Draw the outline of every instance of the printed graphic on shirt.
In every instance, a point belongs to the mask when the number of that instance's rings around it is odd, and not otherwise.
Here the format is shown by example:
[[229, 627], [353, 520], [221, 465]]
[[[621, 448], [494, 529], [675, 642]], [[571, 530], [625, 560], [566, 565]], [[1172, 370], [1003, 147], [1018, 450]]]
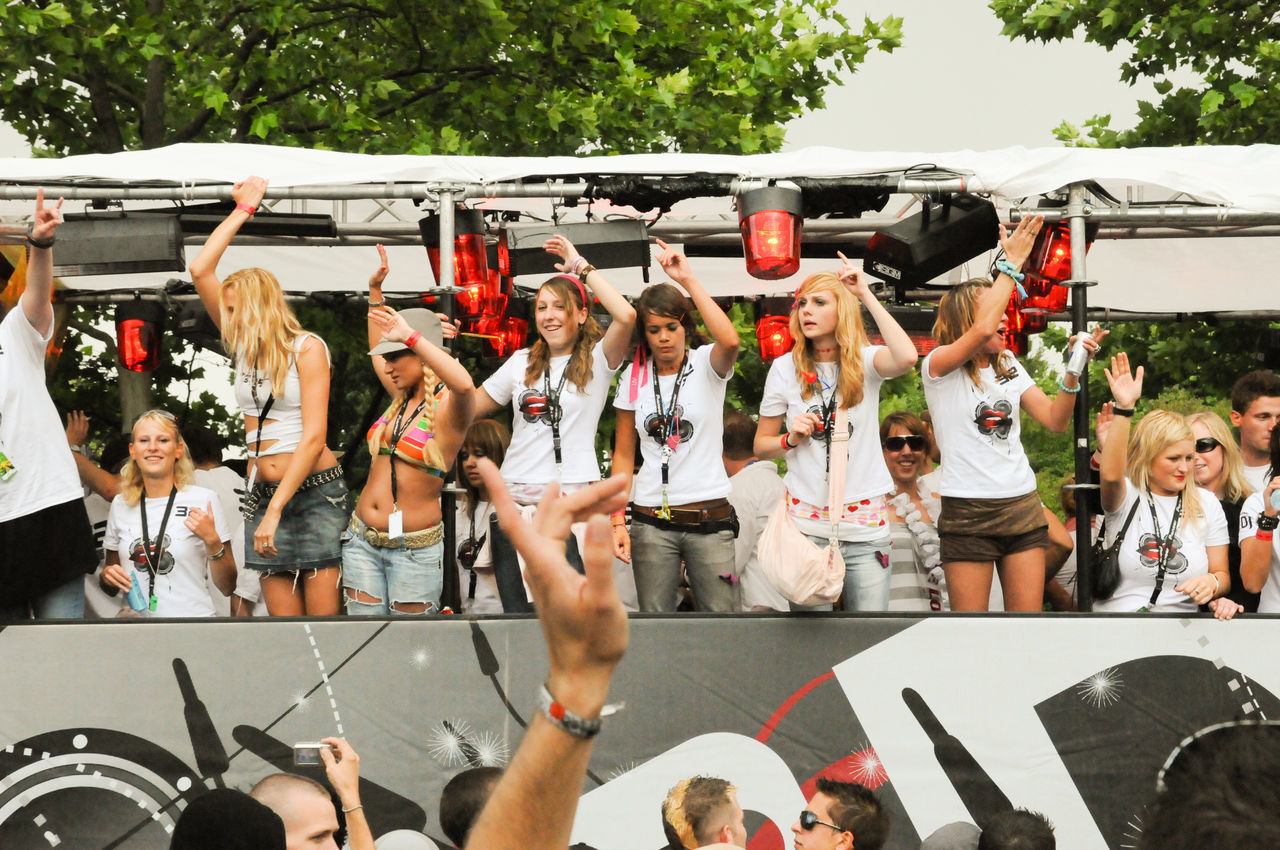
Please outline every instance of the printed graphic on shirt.
[[[683, 406], [678, 404], [675, 411], [676, 427], [680, 442], [687, 442], [692, 439], [695, 425], [684, 418]], [[644, 431], [660, 445], [664, 443], [662, 436], [662, 417], [655, 411], [647, 416], [644, 423]]]
[[[1140, 561], [1143, 566], [1155, 572], [1158, 568], [1162, 545], [1161, 540], [1151, 533], [1144, 533], [1139, 540], [1137, 548]], [[1181, 551], [1181, 540], [1176, 534], [1163, 544], [1166, 554], [1165, 570], [1167, 575], [1177, 575], [1185, 571], [1188, 565], [1187, 558]]]
[[980, 433], [985, 436], [993, 436], [1001, 440], [1007, 440], [1013, 424], [1012, 416], [1013, 408], [1009, 401], [1001, 399], [992, 405], [985, 399], [979, 403], [975, 409], [974, 421]]
[[[170, 535], [165, 534], [161, 547], [162, 551], [161, 556], [155, 566], [156, 573], [160, 575], [167, 575], [172, 571], [175, 562], [169, 550], [172, 543]], [[144, 551], [142, 538], [136, 538], [129, 546], [130, 560], [136, 565], [137, 569], [144, 572], [149, 569]], [[157, 544], [152, 543], [151, 555], [154, 559]]]
[[[822, 422], [822, 426], [821, 430], [816, 431], [814, 436], [819, 437], [826, 432], [826, 430], [834, 427], [834, 423], [835, 411], [834, 407], [824, 415], [822, 406], [817, 405], [812, 405], [808, 408], [807, 412], [820, 418]], [[854, 432], [854, 423], [852, 418], [847, 419], [847, 429], [851, 439]]]
[[548, 399], [545, 393], [539, 390], [530, 388], [523, 391], [519, 397], [517, 405], [526, 422], [532, 424], [540, 422], [549, 426], [551, 424], [550, 407]]

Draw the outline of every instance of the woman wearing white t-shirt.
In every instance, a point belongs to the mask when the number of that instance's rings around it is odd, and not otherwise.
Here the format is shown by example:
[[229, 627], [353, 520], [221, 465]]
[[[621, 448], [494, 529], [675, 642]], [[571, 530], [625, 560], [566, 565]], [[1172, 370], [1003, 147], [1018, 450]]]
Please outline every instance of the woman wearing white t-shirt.
[[206, 573], [223, 595], [230, 596], [236, 584], [236, 565], [218, 497], [212, 490], [192, 485], [194, 467], [172, 414], [154, 409], [143, 414], [134, 425], [129, 451], [130, 456], [121, 473], [121, 492], [112, 502], [103, 544], [107, 554], [100, 581], [107, 592], [128, 591], [138, 580], [146, 614], [159, 617], [210, 617], [216, 614], [206, 588]]
[[[1044, 220], [1027, 216], [1010, 235], [1000, 226], [1000, 242], [1005, 254], [994, 281], [980, 278], [953, 286], [941, 299], [933, 332], [938, 345], [922, 362], [922, 383], [942, 457], [941, 478], [938, 488], [943, 503], [937, 520], [943, 566], [952, 611], [987, 611], [995, 567], [998, 567], [1006, 611], [1041, 611], [1044, 598], [1045, 548], [1049, 541], [1043, 506], [1037, 494], [1035, 477], [1020, 442], [1020, 415], [1023, 411], [1050, 430], [1063, 433], [1069, 425], [1080, 380], [1067, 374], [1055, 399], [1048, 398], [1004, 345], [1005, 314], [1014, 286]], [[1100, 330], [1084, 341], [1092, 356], [1105, 332]]]
[[[786, 458], [787, 506], [798, 528], [818, 544], [825, 545], [830, 533], [829, 509], [840, 511], [839, 536], [846, 569], [843, 598], [845, 611], [887, 611], [890, 590], [888, 505], [885, 497], [894, 488], [880, 447], [878, 401], [882, 381], [907, 373], [916, 362], [915, 344], [870, 291], [864, 275], [841, 254], [842, 266], [838, 275], [827, 271], [810, 276], [798, 288], [789, 326], [795, 343], [791, 353], [773, 362], [766, 380], [754, 446], [757, 458]], [[830, 438], [836, 406], [848, 409], [848, 461], [842, 505], [827, 506]], [[869, 345], [861, 317], [862, 306], [873, 317], [886, 346]], [[780, 434], [785, 421], [787, 434]]]
[[1121, 353], [1112, 358], [1106, 374], [1115, 402], [1103, 415], [1112, 417], [1100, 460], [1100, 499], [1106, 518], [1108, 545], [1125, 528], [1119, 551], [1119, 584], [1110, 597], [1094, 603], [1095, 612], [1167, 611], [1191, 613], [1208, 604], [1218, 618], [1229, 619], [1242, 608], [1222, 595], [1229, 591], [1228, 553], [1229, 536], [1222, 507], [1212, 493], [1197, 486], [1194, 480], [1195, 442], [1192, 430], [1182, 415], [1162, 410], [1149, 411], [1130, 434], [1130, 422], [1141, 393], [1143, 368], [1131, 375], [1127, 354]]
[[[727, 613], [736, 610], [734, 541], [736, 524], [728, 498], [731, 488], [722, 460], [723, 411], [726, 386], [733, 373], [740, 342], [734, 325], [694, 276], [685, 257], [658, 240], [660, 266], [690, 297], [666, 282], [647, 287], [635, 304], [638, 320], [635, 360], [622, 371], [614, 402], [617, 413], [613, 469], [627, 473], [634, 467], [637, 442], [644, 461], [632, 488], [632, 527], [629, 533], [621, 517], [612, 520], [616, 555], [633, 564], [639, 607], [644, 612], [674, 612], [677, 605], [682, 562], [697, 610]], [[697, 308], [712, 337], [712, 345], [703, 344], [692, 313]]]
[[[482, 385], [476, 396], [474, 419], [487, 418], [509, 402], [514, 407], [512, 439], [500, 471], [517, 504], [536, 505], [552, 482], [559, 482], [560, 492], [571, 492], [601, 478], [595, 447], [597, 427], [613, 377], [629, 350], [635, 312], [627, 300], [563, 236], [555, 235], [544, 243], [544, 249], [562, 258], [555, 266], [564, 273], [547, 279], [537, 291], [534, 319], [538, 338], [531, 347], [518, 350]], [[607, 330], [602, 330], [591, 314], [588, 286], [613, 319]], [[514, 566], [514, 550], [502, 540], [495, 540], [502, 552], [495, 552], [495, 569], [504, 570]], [[526, 601], [503, 599], [507, 610], [530, 610]], [[582, 568], [572, 537], [569, 555], [571, 563]]]
[[1241, 508], [1239, 522], [1239, 537], [1241, 553], [1240, 571], [1243, 585], [1248, 592], [1260, 594], [1257, 611], [1261, 613], [1280, 613], [1280, 542], [1275, 541], [1275, 530], [1280, 524], [1280, 513], [1275, 504], [1276, 494], [1280, 489], [1280, 427], [1272, 430], [1269, 440], [1270, 464], [1263, 478], [1266, 484], [1263, 490], [1249, 495]]
[[458, 482], [465, 494], [458, 500], [455, 526], [457, 559], [462, 613], [475, 614], [503, 613], [493, 562], [491, 540], [497, 528], [496, 518], [488, 490], [479, 471], [478, 460], [487, 458], [501, 467], [510, 438], [510, 432], [502, 423], [490, 418], [471, 423], [457, 456]]

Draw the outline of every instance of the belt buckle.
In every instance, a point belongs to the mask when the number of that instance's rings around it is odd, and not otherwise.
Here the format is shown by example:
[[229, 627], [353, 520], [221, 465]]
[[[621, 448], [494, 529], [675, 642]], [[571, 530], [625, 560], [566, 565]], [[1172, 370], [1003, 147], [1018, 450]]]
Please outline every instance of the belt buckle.
[[[695, 525], [701, 523], [701, 513], [700, 509], [677, 508], [671, 511], [671, 521], [682, 525]], [[688, 518], [692, 515], [692, 519]]]

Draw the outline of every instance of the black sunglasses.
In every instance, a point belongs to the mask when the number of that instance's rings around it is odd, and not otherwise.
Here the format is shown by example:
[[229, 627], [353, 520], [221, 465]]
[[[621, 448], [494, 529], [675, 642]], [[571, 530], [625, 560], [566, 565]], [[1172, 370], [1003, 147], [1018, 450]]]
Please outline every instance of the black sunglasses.
[[843, 832], [848, 831], [834, 824], [820, 820], [814, 813], [808, 810], [804, 810], [800, 813], [799, 820], [801, 828], [806, 831], [812, 830], [816, 825], [820, 825], [828, 827], [839, 832]]
[[916, 435], [907, 435], [905, 436], [891, 436], [884, 439], [883, 444], [884, 448], [890, 451], [901, 451], [904, 446], [910, 447], [912, 451], [923, 451], [926, 443], [924, 437]]
[[1195, 442], [1195, 453], [1209, 453], [1222, 445], [1218, 440], [1212, 437], [1199, 438]]

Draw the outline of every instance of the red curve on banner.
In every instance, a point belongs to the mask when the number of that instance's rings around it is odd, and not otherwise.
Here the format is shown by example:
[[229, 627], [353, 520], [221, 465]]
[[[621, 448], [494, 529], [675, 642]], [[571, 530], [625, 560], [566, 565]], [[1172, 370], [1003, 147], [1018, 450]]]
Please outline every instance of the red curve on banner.
[[755, 737], [760, 743], [765, 743], [773, 733], [776, 727], [791, 708], [816, 687], [834, 676], [834, 671], [829, 671], [805, 684], [786, 699], [766, 722], [760, 731]]

